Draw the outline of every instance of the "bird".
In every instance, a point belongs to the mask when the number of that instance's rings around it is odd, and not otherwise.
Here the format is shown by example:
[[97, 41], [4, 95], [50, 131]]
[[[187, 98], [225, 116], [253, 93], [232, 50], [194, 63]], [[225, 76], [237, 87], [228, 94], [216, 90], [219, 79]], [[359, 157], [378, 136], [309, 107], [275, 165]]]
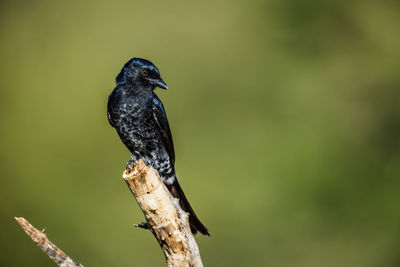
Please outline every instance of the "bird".
[[168, 87], [161, 77], [159, 69], [151, 62], [145, 59], [136, 57], [129, 60], [123, 67], [116, 78], [116, 86], [108, 97], [107, 111], [108, 119], [111, 126], [115, 128], [121, 140], [132, 154], [127, 164], [127, 168], [140, 159], [148, 166], [150, 166], [157, 170], [163, 182], [173, 197], [177, 198], [182, 209], [189, 214], [189, 221], [192, 233], [195, 234], [199, 232], [204, 235], [210, 236], [210, 233], [197, 216], [188, 201], [178, 181], [175, 171], [175, 152], [170, 128], [165, 109], [161, 101], [154, 92], [155, 88], [168, 89]]

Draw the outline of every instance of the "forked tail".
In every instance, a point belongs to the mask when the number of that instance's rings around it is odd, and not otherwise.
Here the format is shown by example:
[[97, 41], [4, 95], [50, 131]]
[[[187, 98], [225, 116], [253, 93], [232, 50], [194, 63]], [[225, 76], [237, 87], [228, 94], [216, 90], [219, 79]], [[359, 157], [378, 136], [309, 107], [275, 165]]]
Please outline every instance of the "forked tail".
[[210, 234], [208, 230], [201, 222], [196, 215], [188, 201], [182, 189], [179, 184], [177, 179], [175, 179], [174, 183], [171, 185], [167, 185], [167, 187], [171, 193], [174, 197], [179, 199], [179, 203], [182, 209], [187, 212], [189, 213], [189, 221], [192, 233], [195, 234], [198, 232], [203, 233], [201, 234], [210, 236]]

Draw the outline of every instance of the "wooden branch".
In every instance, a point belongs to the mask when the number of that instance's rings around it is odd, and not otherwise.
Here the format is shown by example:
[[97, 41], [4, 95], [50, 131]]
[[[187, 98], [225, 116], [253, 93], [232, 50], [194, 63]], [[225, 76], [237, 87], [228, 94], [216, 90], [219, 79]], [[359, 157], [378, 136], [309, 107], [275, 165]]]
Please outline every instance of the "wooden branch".
[[145, 216], [149, 228], [157, 240], [164, 253], [168, 266], [191, 266], [196, 267], [203, 266], [197, 244], [191, 232], [187, 213], [180, 207], [178, 199], [175, 199], [169, 192], [155, 169], [151, 167], [147, 167], [142, 160], [139, 160], [129, 173], [127, 169], [124, 173], [123, 177], [137, 201]]
[[67, 255], [47, 238], [44, 230], [40, 231], [30, 224], [25, 218], [19, 217], [15, 217], [16, 220], [24, 230], [38, 246], [41, 249], [59, 266], [64, 267], [82, 267], [84, 266], [76, 262]]

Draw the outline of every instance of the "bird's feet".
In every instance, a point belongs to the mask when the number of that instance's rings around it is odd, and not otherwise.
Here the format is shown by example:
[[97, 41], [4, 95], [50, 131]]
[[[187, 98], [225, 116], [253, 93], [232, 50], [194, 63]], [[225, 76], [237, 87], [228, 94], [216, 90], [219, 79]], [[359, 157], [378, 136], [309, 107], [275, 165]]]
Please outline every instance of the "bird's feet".
[[135, 227], [138, 227], [144, 229], [150, 229], [149, 224], [147, 222], [143, 222], [140, 224], [134, 224]]
[[131, 156], [129, 160], [126, 164], [126, 170], [128, 173], [132, 173], [131, 172], [136, 165], [136, 158], [133, 156]]

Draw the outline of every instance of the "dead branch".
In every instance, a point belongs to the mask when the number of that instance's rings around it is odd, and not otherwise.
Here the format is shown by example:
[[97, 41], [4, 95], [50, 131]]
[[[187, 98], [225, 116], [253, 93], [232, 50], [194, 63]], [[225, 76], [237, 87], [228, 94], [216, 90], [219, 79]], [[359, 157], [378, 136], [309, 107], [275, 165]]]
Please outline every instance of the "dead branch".
[[59, 266], [64, 267], [82, 267], [84, 266], [76, 262], [66, 254], [47, 238], [44, 230], [40, 231], [30, 224], [25, 218], [19, 217], [15, 217], [16, 221], [19, 223], [22, 228], [31, 238], [38, 246], [43, 251]]
[[203, 266], [197, 244], [191, 232], [187, 213], [181, 208], [177, 199], [173, 198], [166, 187], [155, 169], [151, 167], [147, 167], [142, 160], [139, 160], [133, 168], [131, 172], [125, 171], [123, 177], [137, 201], [145, 216], [149, 228], [157, 240], [164, 253], [168, 266], [192, 266], [196, 267]]
[[[123, 177], [137, 201], [145, 216], [147, 223], [136, 226], [149, 229], [156, 238], [160, 246], [164, 253], [168, 266], [173, 267], [199, 267], [203, 266], [197, 244], [191, 232], [187, 213], [180, 207], [178, 199], [175, 199], [169, 192], [155, 169], [151, 167], [147, 167], [142, 160], [139, 160], [130, 172], [125, 171]], [[39, 231], [25, 219], [21, 217], [14, 217], [23, 229], [40, 248], [55, 262], [60, 266], [65, 267], [84, 267], [67, 255], [47, 238], [45, 231]]]

